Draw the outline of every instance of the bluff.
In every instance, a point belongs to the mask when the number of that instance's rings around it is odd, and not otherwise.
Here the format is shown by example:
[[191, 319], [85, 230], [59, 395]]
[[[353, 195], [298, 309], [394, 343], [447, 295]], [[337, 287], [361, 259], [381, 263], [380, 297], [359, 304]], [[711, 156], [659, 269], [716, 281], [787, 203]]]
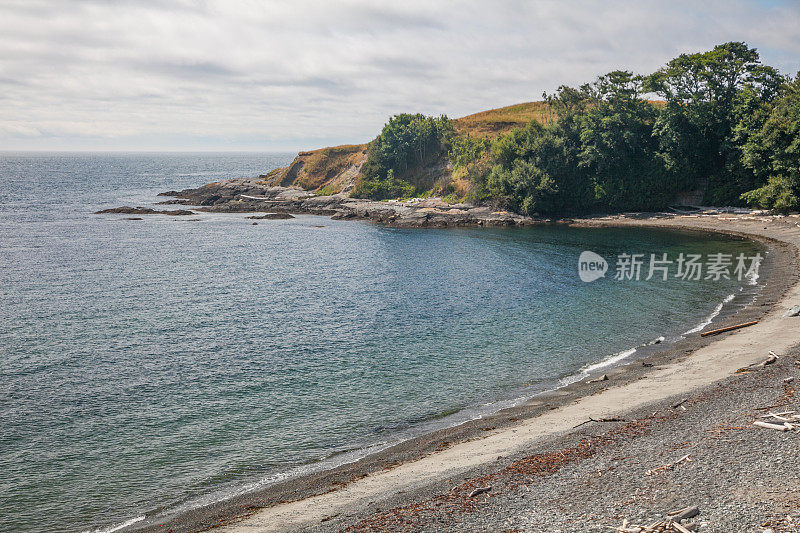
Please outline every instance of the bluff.
[[[289, 166], [276, 169], [261, 177], [264, 184], [271, 186], [296, 187], [321, 195], [341, 194], [348, 196], [356, 187], [362, 177], [361, 170], [367, 158], [367, 144], [353, 144], [300, 152]], [[534, 121], [544, 124], [555, 118], [545, 102], [528, 102], [480, 112], [453, 120], [456, 133], [462, 136], [491, 139]], [[447, 180], [451, 179], [453, 166], [445, 155], [430, 163], [420, 171], [425, 174], [425, 180], [432, 183], [443, 178]]]

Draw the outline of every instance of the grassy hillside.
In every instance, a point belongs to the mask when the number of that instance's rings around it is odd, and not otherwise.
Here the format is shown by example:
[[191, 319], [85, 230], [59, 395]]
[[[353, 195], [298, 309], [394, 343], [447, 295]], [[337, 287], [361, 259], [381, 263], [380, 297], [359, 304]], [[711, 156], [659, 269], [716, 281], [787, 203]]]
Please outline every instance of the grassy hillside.
[[492, 138], [533, 121], [544, 124], [554, 119], [554, 113], [550, 112], [548, 104], [542, 101], [517, 104], [481, 112], [459, 118], [454, 121], [456, 130], [458, 134]]
[[[265, 177], [265, 181], [271, 185], [296, 186], [322, 194], [349, 193], [358, 183], [360, 170], [366, 158], [367, 144], [330, 147], [309, 151], [300, 152], [290, 166], [272, 171]], [[533, 121], [544, 123], [553, 118], [545, 102], [528, 102], [485, 111], [466, 116], [453, 121], [457, 134], [483, 138], [493, 138]], [[446, 176], [450, 170], [447, 161], [441, 161], [431, 169], [418, 169], [418, 173], [429, 181]]]

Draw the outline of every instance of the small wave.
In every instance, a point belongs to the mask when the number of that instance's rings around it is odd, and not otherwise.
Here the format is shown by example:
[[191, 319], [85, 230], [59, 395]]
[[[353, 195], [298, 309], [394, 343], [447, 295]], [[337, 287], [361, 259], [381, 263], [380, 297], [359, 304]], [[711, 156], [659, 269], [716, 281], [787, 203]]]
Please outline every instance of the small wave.
[[588, 375], [598, 370], [614, 365], [614, 364], [627, 358], [636, 352], [636, 348], [629, 349], [619, 352], [597, 363], [588, 366], [583, 369], [581, 373]]
[[92, 530], [87, 530], [83, 533], [112, 533], [123, 529], [129, 526], [139, 522], [145, 520], [145, 516], [143, 515], [131, 519], [124, 522], [107, 528], [103, 528]]
[[618, 352], [606, 358], [599, 362], [586, 366], [578, 372], [560, 380], [560, 384], [562, 387], [582, 380], [598, 370], [611, 366], [629, 357], [635, 353], [638, 347]]
[[719, 304], [715, 308], [713, 312], [709, 315], [700, 323], [696, 326], [685, 332], [681, 335], [693, 334], [702, 330], [712, 322], [714, 318], [718, 316], [722, 309], [725, 304], [733, 300], [735, 296], [734, 294], [730, 294]]
[[615, 353], [600, 361], [586, 366], [576, 373], [561, 379], [559, 383], [561, 387], [580, 381], [591, 375], [601, 369], [613, 366], [635, 354], [640, 347], [651, 346], [660, 344], [666, 340], [665, 336], [660, 336], [648, 342], [632, 348]]

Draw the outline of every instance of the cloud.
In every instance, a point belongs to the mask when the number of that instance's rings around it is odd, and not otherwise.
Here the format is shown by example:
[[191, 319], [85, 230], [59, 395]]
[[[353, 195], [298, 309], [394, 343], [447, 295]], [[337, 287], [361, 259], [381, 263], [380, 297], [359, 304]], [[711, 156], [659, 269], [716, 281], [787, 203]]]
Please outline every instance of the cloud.
[[459, 116], [497, 106], [536, 99], [561, 84], [579, 84], [618, 67], [648, 73], [681, 52], [701, 51], [728, 40], [744, 40], [761, 50], [764, 61], [792, 74], [800, 68], [800, 6], [793, 2], [745, 1], [672, 2], [590, 1], [409, 1], [401, 2], [298, 0], [110, 1], [0, 0], [0, 146], [6, 149], [89, 149], [99, 146], [121, 149], [211, 149], [220, 147], [250, 149], [308, 148], [326, 144], [369, 140], [392, 113], [411, 111]]

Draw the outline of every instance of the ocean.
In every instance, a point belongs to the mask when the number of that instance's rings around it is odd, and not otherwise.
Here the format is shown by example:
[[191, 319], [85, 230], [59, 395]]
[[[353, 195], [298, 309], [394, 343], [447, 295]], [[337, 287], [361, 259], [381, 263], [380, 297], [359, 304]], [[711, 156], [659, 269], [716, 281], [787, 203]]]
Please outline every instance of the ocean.
[[620, 254], [754, 254], [761, 249], [750, 241], [675, 231], [635, 229], [515, 228], [398, 229], [360, 221], [338, 221], [311, 215], [253, 223], [242, 214], [200, 214], [191, 217], [95, 215], [93, 211], [123, 205], [152, 207], [161, 191], [191, 187], [223, 179], [258, 175], [291, 162], [293, 153], [13, 153], [0, 153], [0, 479], [0, 531], [60, 532], [111, 531], [147, 516], [167, 515], [295, 475], [344, 462], [418, 434], [480, 416], [636, 357], [636, 347], [677, 338], [719, 314], [747, 303], [757, 285], [736, 279], [704, 280], [661, 279], [615, 280], [613, 263], [605, 277], [589, 283], [578, 276], [578, 256], [591, 250], [612, 262]]

